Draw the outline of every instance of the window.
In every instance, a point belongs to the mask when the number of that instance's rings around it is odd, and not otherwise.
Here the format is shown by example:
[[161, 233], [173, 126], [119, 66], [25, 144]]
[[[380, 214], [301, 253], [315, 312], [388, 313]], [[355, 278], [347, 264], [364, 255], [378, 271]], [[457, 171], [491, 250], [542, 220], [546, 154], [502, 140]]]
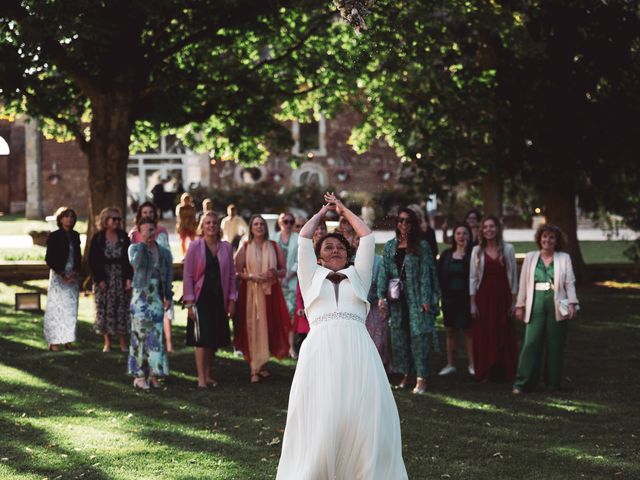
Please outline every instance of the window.
[[325, 140], [326, 130], [326, 121], [324, 116], [320, 116], [319, 120], [313, 120], [309, 122], [300, 122], [296, 120], [292, 122], [292, 136], [294, 141], [294, 145], [292, 149], [292, 154], [296, 156], [307, 156], [311, 158], [315, 156], [326, 156], [326, 144]]
[[237, 165], [235, 169], [234, 175], [234, 179], [236, 184], [243, 185], [253, 185], [259, 183], [267, 178], [267, 174], [265, 166], [253, 167], [245, 167], [241, 165]]
[[328, 175], [324, 167], [312, 162], [305, 162], [302, 166], [292, 172], [292, 179], [295, 186], [314, 186], [325, 187], [327, 184]]

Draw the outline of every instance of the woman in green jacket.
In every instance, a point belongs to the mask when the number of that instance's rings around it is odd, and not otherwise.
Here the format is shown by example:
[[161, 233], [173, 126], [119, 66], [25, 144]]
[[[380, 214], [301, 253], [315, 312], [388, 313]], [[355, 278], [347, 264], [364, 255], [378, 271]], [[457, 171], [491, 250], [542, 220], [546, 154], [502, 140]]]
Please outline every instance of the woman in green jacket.
[[[404, 375], [397, 388], [407, 388], [410, 375], [416, 374], [417, 380], [413, 393], [420, 394], [425, 393], [428, 370], [429, 335], [433, 340], [435, 349], [439, 351], [435, 334], [435, 314], [439, 298], [439, 290], [433, 255], [426, 241], [420, 239], [420, 230], [417, 218], [414, 212], [407, 208], [401, 208], [398, 214], [396, 226], [396, 237], [385, 244], [383, 252], [383, 259], [377, 282], [378, 303], [381, 310], [389, 315], [393, 364], [394, 371]], [[401, 278], [403, 287], [398, 300], [387, 299], [389, 280], [397, 277]]]

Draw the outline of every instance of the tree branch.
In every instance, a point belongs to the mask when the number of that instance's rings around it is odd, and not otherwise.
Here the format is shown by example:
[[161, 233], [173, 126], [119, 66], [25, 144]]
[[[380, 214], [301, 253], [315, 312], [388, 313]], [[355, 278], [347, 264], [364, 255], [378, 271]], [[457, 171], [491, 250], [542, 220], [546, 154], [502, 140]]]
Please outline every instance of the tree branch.
[[330, 12], [319, 16], [315, 25], [314, 25], [294, 44], [290, 46], [281, 54], [275, 57], [265, 59], [255, 64], [253, 70], [259, 69], [261, 67], [279, 62], [291, 56], [292, 53], [302, 48], [308, 39], [322, 27], [325, 21], [335, 15], [335, 12]]
[[38, 97], [25, 91], [24, 94], [27, 100], [28, 104], [36, 106], [36, 112], [31, 112], [35, 114], [38, 110], [45, 117], [47, 117], [62, 125], [66, 128], [73, 134], [81, 149], [84, 153], [88, 155], [88, 150], [89, 144], [83, 131], [81, 118], [80, 116], [76, 116], [74, 121], [69, 118], [64, 116], [61, 112], [57, 112], [47, 111], [38, 101]]
[[80, 67], [80, 63], [73, 60], [66, 51], [49, 31], [47, 22], [26, 10], [19, 0], [5, 0], [3, 4], [2, 16], [14, 21], [23, 28], [27, 29], [31, 28], [37, 35], [42, 52], [52, 60], [52, 62], [62, 70], [66, 71], [79, 87], [87, 96], [91, 96], [95, 90], [88, 74]]

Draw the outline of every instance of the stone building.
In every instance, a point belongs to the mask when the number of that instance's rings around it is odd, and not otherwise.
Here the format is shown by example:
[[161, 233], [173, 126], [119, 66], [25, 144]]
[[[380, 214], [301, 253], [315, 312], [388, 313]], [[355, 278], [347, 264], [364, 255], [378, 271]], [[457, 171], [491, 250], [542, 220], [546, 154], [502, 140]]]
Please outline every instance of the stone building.
[[[348, 143], [351, 130], [359, 120], [355, 112], [345, 111], [332, 119], [320, 118], [316, 121], [305, 123], [294, 121], [288, 123], [294, 143], [290, 156], [300, 160], [297, 168], [292, 167], [289, 159], [273, 155], [261, 167], [247, 168], [232, 161], [220, 161], [187, 149], [175, 136], [161, 137], [160, 145], [148, 151], [131, 153], [127, 176], [128, 201], [131, 205], [151, 198], [151, 189], [162, 180], [167, 180], [165, 187], [169, 192], [198, 186], [217, 188], [232, 188], [242, 185], [264, 182], [283, 187], [311, 185], [332, 186], [340, 191], [359, 192], [373, 192], [396, 185], [400, 169], [400, 162], [394, 151], [382, 142], [374, 145], [365, 153], [357, 154]], [[41, 218], [52, 213], [60, 205], [71, 205], [82, 217], [88, 212], [88, 167], [86, 157], [76, 142], [59, 142], [47, 139], [39, 132], [36, 121], [23, 117], [14, 122], [0, 121], [0, 135], [6, 142], [10, 150], [8, 155], [0, 155], [0, 212], [25, 213], [28, 218]]]

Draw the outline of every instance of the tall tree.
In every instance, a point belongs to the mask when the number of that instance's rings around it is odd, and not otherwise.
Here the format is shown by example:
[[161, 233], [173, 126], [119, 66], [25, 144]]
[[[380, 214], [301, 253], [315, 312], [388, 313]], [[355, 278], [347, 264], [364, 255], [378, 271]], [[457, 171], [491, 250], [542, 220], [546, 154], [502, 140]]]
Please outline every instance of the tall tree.
[[543, 199], [547, 220], [560, 226], [569, 236], [569, 248], [579, 277], [585, 278], [584, 264], [577, 239], [576, 195], [584, 207], [594, 212], [601, 206], [628, 206], [630, 192], [636, 191], [639, 167], [635, 158], [637, 127], [631, 119], [640, 116], [640, 19], [640, 1], [603, 2], [599, 0], [535, 1], [395, 0], [375, 2], [368, 32], [362, 38], [359, 52], [362, 68], [356, 71], [358, 89], [352, 95], [366, 119], [354, 135], [355, 143], [363, 146], [382, 136], [408, 161], [411, 184], [429, 191], [443, 191], [463, 181], [476, 182], [488, 175], [499, 183], [501, 176], [535, 189]]
[[255, 161], [265, 154], [267, 142], [277, 142], [287, 138], [273, 116], [279, 103], [314, 86], [301, 81], [322, 67], [322, 56], [308, 52], [307, 39], [336, 28], [330, 4], [311, 0], [227, 0], [192, 2], [180, 0], [109, 0], [105, 1], [85, 0], [6, 0], [0, 13], [0, 57], [0, 96], [9, 110], [23, 111], [43, 120], [57, 134], [73, 135], [89, 160], [89, 210], [91, 219], [105, 206], [116, 205], [124, 210], [126, 198], [126, 171], [132, 133], [198, 124], [186, 130], [187, 140], [211, 151], [213, 155], [224, 155], [244, 161]]

